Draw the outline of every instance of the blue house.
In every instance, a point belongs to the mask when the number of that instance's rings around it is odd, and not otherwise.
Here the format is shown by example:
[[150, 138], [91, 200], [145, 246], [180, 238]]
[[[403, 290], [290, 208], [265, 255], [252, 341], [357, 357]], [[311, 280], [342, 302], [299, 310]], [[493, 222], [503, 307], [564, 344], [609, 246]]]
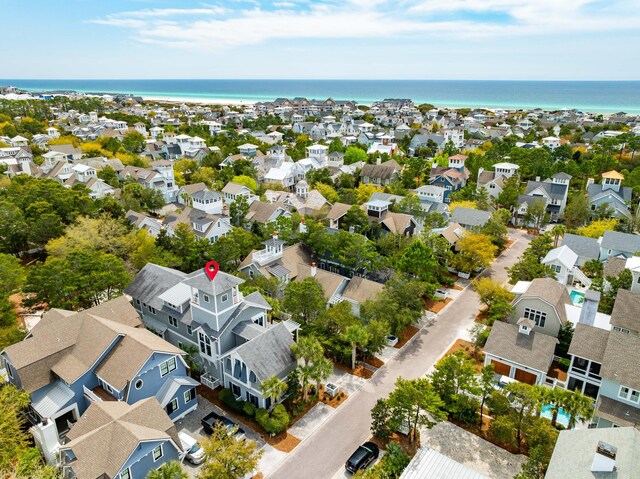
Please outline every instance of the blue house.
[[592, 179], [588, 180], [587, 187], [587, 192], [592, 211], [595, 211], [600, 206], [604, 205], [611, 210], [611, 216], [621, 218], [631, 218], [630, 204], [632, 197], [632, 188], [621, 186], [625, 176], [616, 171], [610, 171], [602, 174], [602, 184], [594, 184]]
[[68, 441], [60, 449], [60, 461], [65, 477], [76, 479], [92, 479], [103, 478], [124, 479], [145, 478], [149, 472], [158, 468], [166, 462], [183, 458], [184, 452], [175, 426], [154, 398], [149, 398], [130, 405], [122, 401], [95, 402], [87, 409], [67, 436]]
[[124, 296], [78, 313], [54, 308], [46, 314], [23, 341], [8, 347], [0, 355], [7, 371], [9, 382], [31, 394], [29, 418], [33, 425], [31, 429], [35, 441], [49, 462], [55, 462], [56, 453], [68, 432], [92, 403], [117, 402], [132, 404], [147, 398], [155, 398], [171, 420], [177, 420], [197, 407], [195, 388], [198, 382], [189, 377], [183, 351], [144, 328], [137, 313]]
[[438, 166], [435, 162], [429, 174], [429, 185], [438, 186], [445, 189], [444, 196], [444, 202], [449, 204], [451, 192], [456, 191], [466, 186], [469, 176], [469, 172], [465, 165], [466, 155], [459, 154], [448, 157], [448, 164], [446, 167]]

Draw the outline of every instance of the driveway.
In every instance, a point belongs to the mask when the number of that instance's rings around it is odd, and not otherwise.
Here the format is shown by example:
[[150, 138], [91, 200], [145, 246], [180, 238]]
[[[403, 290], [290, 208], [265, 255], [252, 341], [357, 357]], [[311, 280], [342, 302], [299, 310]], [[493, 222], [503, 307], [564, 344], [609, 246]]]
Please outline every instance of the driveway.
[[[370, 437], [370, 411], [377, 399], [385, 397], [394, 389], [394, 383], [399, 376], [410, 379], [423, 376], [448, 349], [457, 338], [468, 336], [467, 331], [472, 325], [480, 305], [478, 295], [471, 288], [467, 288], [451, 303], [442, 311], [433, 325], [422, 329], [399, 353], [381, 368], [328, 419], [296, 448], [267, 478], [272, 479], [286, 479], [304, 477], [304, 471], [313, 471], [315, 479], [332, 478], [343, 468], [344, 462], [359, 445]], [[528, 245], [530, 237], [517, 230], [510, 230], [510, 238], [518, 240], [495, 261], [491, 267], [482, 274], [502, 282], [507, 280], [506, 268], [514, 264]]]

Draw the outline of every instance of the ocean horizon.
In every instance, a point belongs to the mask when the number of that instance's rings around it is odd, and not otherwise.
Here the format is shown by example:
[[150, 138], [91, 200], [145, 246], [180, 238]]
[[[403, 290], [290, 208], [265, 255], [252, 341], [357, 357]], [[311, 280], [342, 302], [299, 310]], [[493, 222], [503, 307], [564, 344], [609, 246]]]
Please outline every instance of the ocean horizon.
[[526, 109], [540, 108], [548, 110], [573, 109], [586, 112], [611, 113], [622, 111], [629, 113], [640, 113], [640, 81], [524, 81], [502, 80], [72, 80], [47, 80], [5, 79], [0, 81], [0, 85], [10, 85], [28, 91], [56, 91], [69, 90], [85, 93], [131, 94], [144, 97], [158, 97], [189, 101], [205, 100], [238, 101], [269, 101], [279, 97], [304, 97], [311, 99], [353, 100], [363, 105], [387, 98], [409, 98], [417, 104], [429, 103], [440, 107]]

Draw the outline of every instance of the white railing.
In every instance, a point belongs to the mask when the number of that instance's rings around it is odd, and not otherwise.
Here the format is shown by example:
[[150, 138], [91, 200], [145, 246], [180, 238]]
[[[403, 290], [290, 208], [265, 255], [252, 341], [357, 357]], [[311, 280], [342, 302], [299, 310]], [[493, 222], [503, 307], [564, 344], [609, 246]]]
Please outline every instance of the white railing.
[[102, 399], [91, 390], [89, 389], [85, 386], [83, 386], [83, 390], [85, 395], [92, 401], [95, 402], [102, 401]]
[[200, 380], [201, 384], [213, 390], [217, 388], [220, 384], [220, 380], [208, 374], [206, 374], [201, 376]]
[[578, 267], [573, 267], [571, 270], [571, 274], [573, 275], [574, 279], [580, 281], [587, 289], [590, 288], [591, 284], [592, 284], [592, 280], [585, 275]]
[[275, 253], [264, 250], [262, 251], [254, 252], [252, 258], [256, 262], [261, 266], [269, 262], [282, 256], [282, 252]]

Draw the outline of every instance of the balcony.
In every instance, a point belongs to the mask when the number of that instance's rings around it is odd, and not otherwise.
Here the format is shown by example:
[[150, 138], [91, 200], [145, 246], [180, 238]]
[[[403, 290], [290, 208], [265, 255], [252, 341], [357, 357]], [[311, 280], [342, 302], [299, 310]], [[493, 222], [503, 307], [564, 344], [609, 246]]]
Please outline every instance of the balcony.
[[281, 257], [282, 257], [282, 252], [270, 252], [266, 250], [263, 250], [258, 252], [254, 252], [252, 257], [253, 261], [257, 263], [261, 266], [263, 266], [272, 261]]
[[220, 386], [220, 380], [216, 378], [215, 378], [209, 374], [203, 374], [200, 378], [200, 380], [201, 384], [213, 390]]

